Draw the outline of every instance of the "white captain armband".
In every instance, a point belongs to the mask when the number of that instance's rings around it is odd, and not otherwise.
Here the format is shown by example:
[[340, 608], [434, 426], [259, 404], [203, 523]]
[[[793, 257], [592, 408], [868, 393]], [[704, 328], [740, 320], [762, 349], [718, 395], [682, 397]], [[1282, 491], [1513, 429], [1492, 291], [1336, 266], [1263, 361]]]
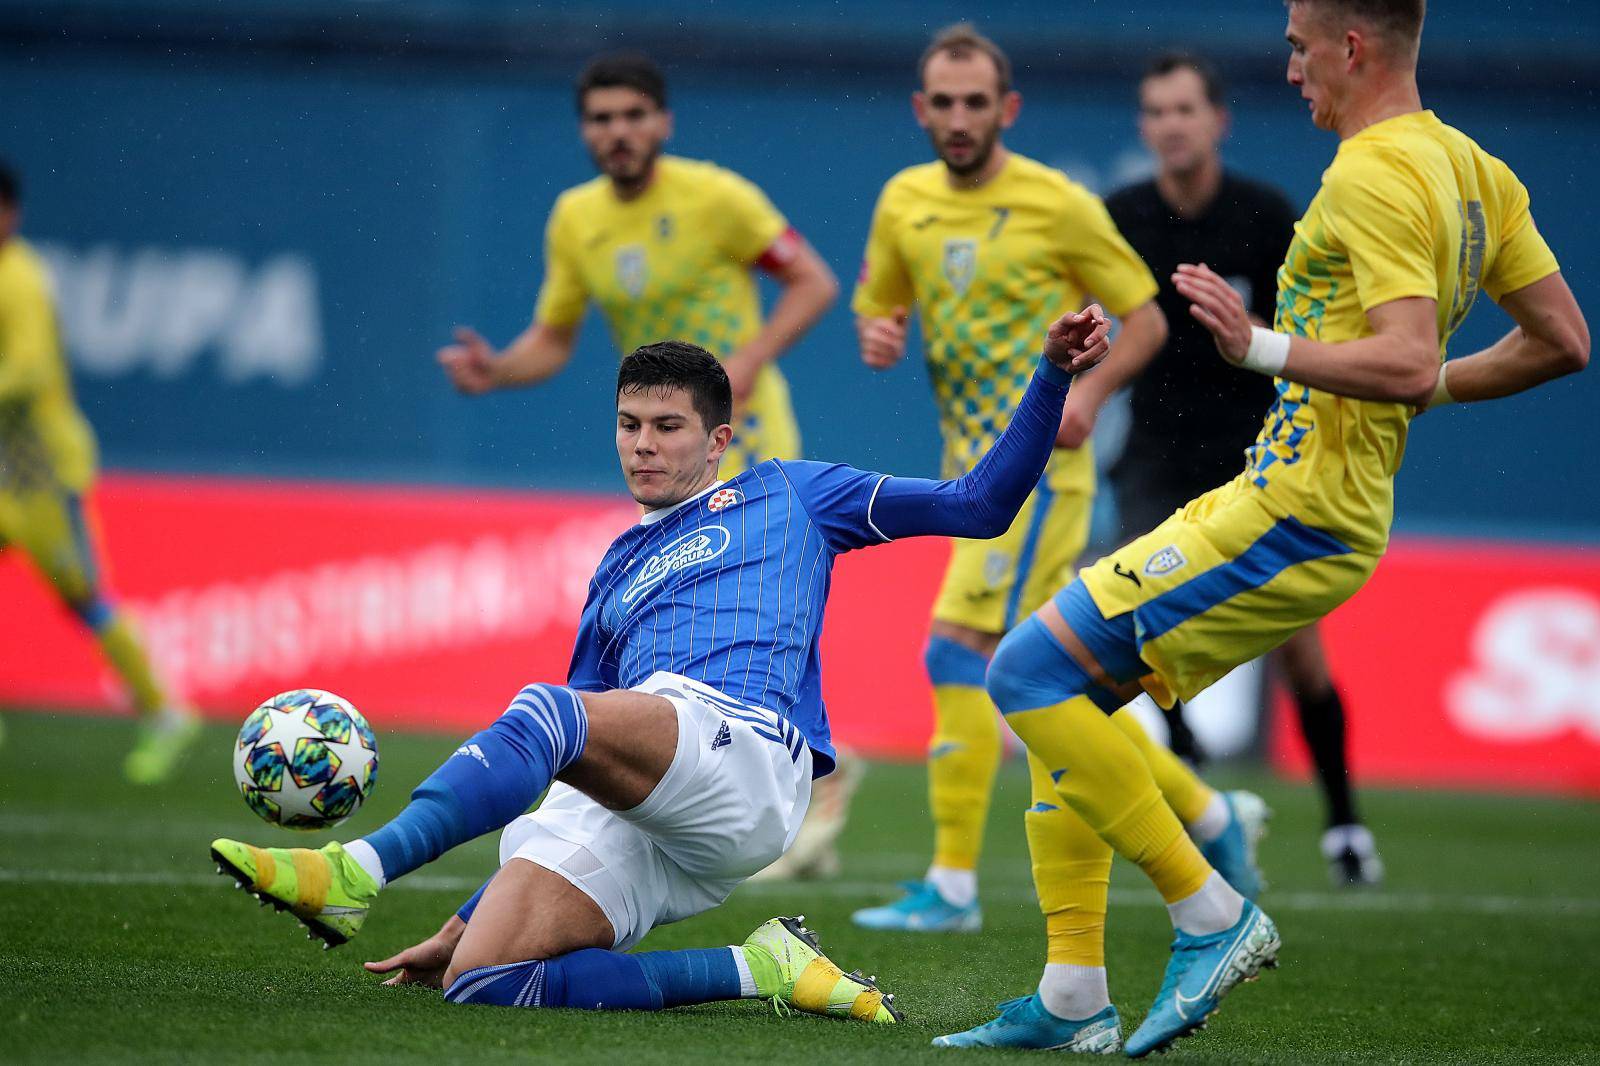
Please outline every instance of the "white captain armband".
[[1238, 365], [1244, 368], [1271, 376], [1279, 376], [1286, 365], [1290, 347], [1290, 336], [1259, 326], [1253, 326], [1251, 340], [1246, 354]]

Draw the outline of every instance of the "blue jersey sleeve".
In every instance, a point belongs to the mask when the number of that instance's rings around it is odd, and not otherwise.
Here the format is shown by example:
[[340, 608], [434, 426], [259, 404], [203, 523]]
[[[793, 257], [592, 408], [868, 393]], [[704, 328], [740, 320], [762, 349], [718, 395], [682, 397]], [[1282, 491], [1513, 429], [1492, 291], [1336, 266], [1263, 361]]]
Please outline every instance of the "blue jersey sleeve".
[[994, 538], [1005, 532], [1040, 479], [1053, 449], [1071, 376], [1043, 359], [1003, 434], [968, 473], [960, 478], [944, 481], [893, 477], [883, 480], [871, 499], [866, 522], [884, 539], [929, 535], [982, 539]]
[[784, 460], [776, 463], [830, 549], [837, 553], [891, 540], [872, 525], [871, 513], [873, 498], [879, 486], [888, 479], [888, 475], [865, 471], [842, 464]]

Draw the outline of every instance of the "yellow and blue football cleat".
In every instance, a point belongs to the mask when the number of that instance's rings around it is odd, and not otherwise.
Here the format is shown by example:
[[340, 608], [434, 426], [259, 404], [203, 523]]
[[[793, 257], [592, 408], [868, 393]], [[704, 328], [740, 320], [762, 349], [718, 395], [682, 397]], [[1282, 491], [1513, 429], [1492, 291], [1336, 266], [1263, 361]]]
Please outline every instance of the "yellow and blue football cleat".
[[217, 839], [210, 846], [219, 873], [233, 876], [239, 887], [278, 911], [288, 910], [307, 927], [309, 937], [322, 939], [325, 949], [341, 945], [357, 935], [380, 888], [374, 879], [349, 856], [337, 841], [317, 850], [306, 849], [260, 848], [227, 839]]
[[169, 778], [200, 734], [201, 728], [198, 716], [189, 711], [162, 712], [139, 724], [137, 741], [123, 763], [126, 780], [135, 785], [153, 785], [161, 783]]
[[1057, 1050], [1072, 1053], [1111, 1055], [1123, 1051], [1118, 1013], [1113, 1006], [1108, 1006], [1088, 1019], [1072, 1020], [1058, 1018], [1045, 1010], [1038, 993], [1003, 1002], [999, 1006], [999, 1016], [970, 1030], [934, 1038], [934, 1047], [997, 1047], [1042, 1050]]
[[760, 995], [772, 1001], [782, 1014], [787, 1008], [813, 1014], [891, 1025], [903, 1021], [903, 1013], [894, 1005], [894, 997], [878, 988], [875, 977], [862, 977], [859, 971], [844, 973], [822, 951], [814, 933], [802, 925], [803, 916], [793, 918], [781, 917], [767, 921], [749, 936], [741, 947]]
[[1240, 982], [1254, 980], [1263, 968], [1275, 968], [1281, 941], [1273, 921], [1253, 903], [1245, 900], [1240, 920], [1228, 930], [1204, 936], [1191, 936], [1179, 931], [1171, 947], [1172, 954], [1161, 987], [1147, 1016], [1125, 1045], [1128, 1056], [1136, 1058], [1165, 1049], [1176, 1040], [1206, 1027], [1206, 1018], [1216, 1010], [1222, 998]]

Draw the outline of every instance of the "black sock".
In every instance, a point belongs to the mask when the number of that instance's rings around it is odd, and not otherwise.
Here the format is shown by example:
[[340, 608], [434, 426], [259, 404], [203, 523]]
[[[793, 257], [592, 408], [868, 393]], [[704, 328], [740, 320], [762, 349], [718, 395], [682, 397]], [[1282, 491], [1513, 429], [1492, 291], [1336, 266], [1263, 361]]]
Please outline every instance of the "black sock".
[[1302, 734], [1310, 753], [1326, 801], [1329, 826], [1359, 823], [1359, 817], [1356, 811], [1346, 760], [1346, 734], [1344, 709], [1337, 689], [1330, 686], [1324, 693], [1312, 696], [1297, 694], [1296, 701]]
[[1169, 730], [1169, 746], [1173, 753], [1193, 766], [1198, 767], [1204, 762], [1204, 754], [1183, 716], [1184, 704], [1176, 700], [1171, 708], [1161, 708]]

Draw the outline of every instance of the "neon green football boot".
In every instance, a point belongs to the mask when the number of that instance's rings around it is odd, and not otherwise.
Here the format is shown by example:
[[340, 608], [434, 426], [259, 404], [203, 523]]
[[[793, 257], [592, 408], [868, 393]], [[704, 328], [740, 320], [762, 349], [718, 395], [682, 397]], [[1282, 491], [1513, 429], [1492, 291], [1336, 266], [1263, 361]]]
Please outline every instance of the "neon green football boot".
[[814, 933], [802, 925], [803, 916], [793, 918], [779, 917], [767, 921], [749, 936], [741, 947], [760, 995], [771, 1000], [781, 1013], [790, 1008], [807, 1013], [865, 1021], [877, 1024], [893, 1024], [903, 1020], [903, 1014], [894, 1004], [894, 996], [879, 989], [873, 977], [862, 977], [859, 971], [846, 974], [824, 954]]
[[326, 949], [344, 944], [357, 934], [380, 887], [348, 854], [337, 841], [316, 850], [306, 849], [260, 848], [228, 839], [217, 839], [210, 846], [220, 874], [232, 875], [240, 888], [279, 911], [288, 910], [308, 928], [310, 938], [321, 938]]
[[170, 777], [201, 732], [200, 719], [191, 711], [179, 709], [158, 712], [139, 724], [137, 741], [124, 761], [124, 775], [129, 782], [136, 785], [154, 785], [162, 783]]

